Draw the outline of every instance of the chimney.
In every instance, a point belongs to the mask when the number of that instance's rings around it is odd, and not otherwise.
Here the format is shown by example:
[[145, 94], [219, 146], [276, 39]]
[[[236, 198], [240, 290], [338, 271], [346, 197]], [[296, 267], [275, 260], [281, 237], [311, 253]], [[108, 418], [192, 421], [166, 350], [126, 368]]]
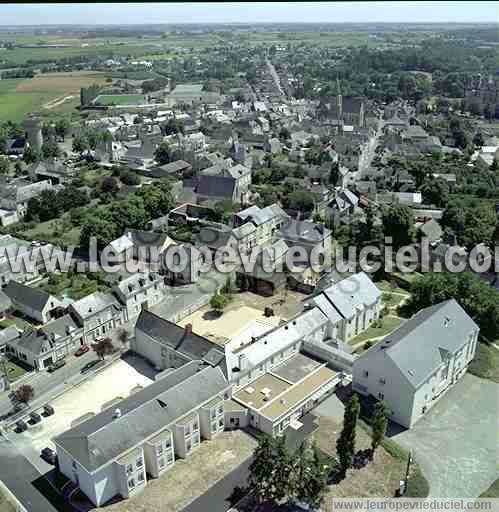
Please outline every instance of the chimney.
[[115, 409], [113, 416], [114, 419], [117, 419], [121, 417], [121, 411], [118, 407], [117, 409]]
[[185, 325], [184, 330], [185, 334], [192, 334], [193, 330], [192, 329], [192, 323], [189, 323]]

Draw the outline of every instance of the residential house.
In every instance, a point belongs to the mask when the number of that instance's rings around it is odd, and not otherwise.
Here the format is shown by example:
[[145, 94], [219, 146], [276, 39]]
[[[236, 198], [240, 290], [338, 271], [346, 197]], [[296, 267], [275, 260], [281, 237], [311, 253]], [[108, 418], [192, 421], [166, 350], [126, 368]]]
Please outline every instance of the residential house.
[[138, 392], [119, 402], [115, 408], [110, 408], [73, 427], [54, 438], [60, 471], [97, 506], [101, 506], [117, 495], [127, 499], [143, 490], [147, 484], [148, 476], [156, 477], [174, 468], [176, 457], [185, 458], [199, 446], [202, 439], [211, 439], [224, 429], [224, 399], [230, 397], [231, 388], [219, 368], [205, 366], [198, 361], [193, 361], [170, 373]]
[[46, 323], [55, 317], [57, 308], [64, 306], [60, 300], [39, 288], [35, 288], [15, 281], [10, 281], [2, 291], [9, 297], [13, 309], [30, 318], [42, 324]]
[[421, 310], [409, 320], [395, 331], [363, 353], [355, 360], [353, 372], [353, 390], [363, 395], [371, 397], [386, 404], [390, 419], [407, 428], [411, 428], [465, 373], [475, 354], [478, 341], [479, 328], [458, 303], [452, 299]]
[[64, 359], [68, 354], [75, 351], [84, 344], [83, 332], [69, 315], [65, 315], [53, 321], [38, 329], [29, 328], [17, 337], [7, 342], [7, 353], [39, 371], [47, 369], [60, 359]]
[[276, 204], [272, 204], [263, 208], [254, 205], [235, 214], [234, 219], [234, 225], [237, 227], [244, 225], [242, 224], [250, 223], [254, 225], [256, 229], [255, 233], [256, 241], [256, 245], [260, 245], [269, 242], [275, 235], [289, 217], [280, 206]]
[[[251, 168], [245, 166], [240, 164], [226, 168], [218, 165], [205, 169], [199, 172], [198, 183], [196, 190], [199, 197], [206, 197], [209, 199], [218, 197], [228, 199], [234, 202], [246, 203], [251, 183]], [[216, 177], [226, 178], [229, 180], [217, 180]]]
[[329, 286], [311, 298], [309, 302], [317, 307], [329, 318], [332, 328], [331, 337], [345, 343], [365, 330], [375, 321], [379, 318], [382, 306], [381, 292], [364, 272], [360, 272]]
[[116, 285], [113, 286], [112, 291], [124, 306], [124, 321], [126, 322], [131, 320], [138, 316], [143, 308], [148, 308], [162, 301], [165, 297], [166, 287], [164, 278], [155, 273], [139, 272], [119, 281]]
[[16, 326], [13, 325], [0, 330], [0, 354], [4, 354], [6, 352], [6, 348], [9, 343], [13, 341], [19, 337], [21, 333]]
[[184, 328], [149, 311], [143, 310], [140, 314], [135, 326], [135, 336], [131, 343], [131, 349], [138, 354], [145, 358], [154, 366], [161, 370], [172, 368], [177, 368], [191, 361], [202, 361], [214, 367], [220, 367], [225, 375], [227, 372], [224, 352], [220, 346], [201, 336], [194, 333], [190, 324]]
[[69, 307], [69, 311], [74, 317], [78, 325], [83, 328], [83, 335], [86, 343], [91, 343], [101, 337], [105, 336], [118, 327], [124, 322], [124, 313], [117, 299], [112, 294], [101, 292], [95, 292], [87, 296], [72, 303]]
[[276, 236], [283, 239], [289, 247], [301, 247], [305, 249], [309, 257], [313, 250], [318, 251], [328, 251], [331, 245], [331, 231], [321, 224], [305, 221], [301, 221], [292, 219], [288, 219], [280, 228]]
[[49, 179], [33, 183], [21, 178], [17, 179], [4, 178], [0, 182], [0, 208], [10, 211], [15, 211], [20, 220], [26, 215], [29, 200], [39, 195], [46, 190], [51, 190], [53, 187]]

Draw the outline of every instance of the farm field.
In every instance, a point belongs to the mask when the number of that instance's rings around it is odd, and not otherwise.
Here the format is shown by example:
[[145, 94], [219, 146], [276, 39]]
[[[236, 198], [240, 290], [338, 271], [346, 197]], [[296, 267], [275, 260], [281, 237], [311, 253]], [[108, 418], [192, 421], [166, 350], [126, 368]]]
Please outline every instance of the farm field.
[[94, 104], [105, 105], [138, 105], [142, 104], [146, 102], [145, 96], [140, 94], [101, 94], [94, 100]]
[[42, 110], [58, 112], [72, 110], [79, 102], [79, 89], [95, 83], [105, 84], [106, 75], [100, 72], [78, 72], [42, 74], [30, 79], [8, 79], [0, 81], [0, 119], [18, 121], [24, 119], [29, 112]]

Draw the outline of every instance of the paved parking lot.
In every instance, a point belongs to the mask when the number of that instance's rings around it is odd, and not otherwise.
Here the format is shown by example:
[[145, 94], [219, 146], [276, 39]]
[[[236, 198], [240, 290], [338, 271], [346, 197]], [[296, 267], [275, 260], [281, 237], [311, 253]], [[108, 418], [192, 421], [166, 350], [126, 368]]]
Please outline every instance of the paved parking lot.
[[408, 449], [413, 449], [418, 462], [430, 484], [430, 496], [439, 497], [453, 497], [474, 498], [480, 495], [497, 477], [498, 444], [497, 440], [498, 424], [498, 384], [466, 374], [434, 407], [427, 416], [423, 418], [411, 429], [396, 435], [392, 438]]
[[41, 423], [29, 427], [27, 432], [20, 434], [12, 433], [9, 437], [31, 461], [35, 457], [34, 463], [41, 469], [38, 462], [40, 450], [48, 446], [54, 448], [51, 439], [71, 427], [72, 423], [90, 413], [98, 414], [104, 408], [111, 405], [117, 398], [126, 398], [138, 385], [143, 387], [153, 382], [147, 375], [143, 375], [147, 372], [141, 370], [142, 360], [137, 358], [129, 359], [133, 365], [121, 358], [89, 379], [82, 384], [70, 390], [51, 402], [55, 410], [55, 415], [48, 417], [44, 417]]

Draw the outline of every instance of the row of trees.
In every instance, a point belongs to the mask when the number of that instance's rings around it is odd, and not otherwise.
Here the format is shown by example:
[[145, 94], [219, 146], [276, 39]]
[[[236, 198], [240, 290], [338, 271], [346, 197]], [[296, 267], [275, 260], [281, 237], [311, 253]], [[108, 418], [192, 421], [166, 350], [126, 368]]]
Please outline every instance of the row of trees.
[[414, 280], [411, 286], [411, 296], [402, 309], [405, 315], [412, 315], [422, 309], [452, 298], [456, 300], [475, 321], [480, 327], [482, 335], [492, 340], [496, 339], [499, 328], [499, 294], [489, 285], [478, 277], [468, 272], [458, 274], [446, 273], [433, 273], [425, 274]]

